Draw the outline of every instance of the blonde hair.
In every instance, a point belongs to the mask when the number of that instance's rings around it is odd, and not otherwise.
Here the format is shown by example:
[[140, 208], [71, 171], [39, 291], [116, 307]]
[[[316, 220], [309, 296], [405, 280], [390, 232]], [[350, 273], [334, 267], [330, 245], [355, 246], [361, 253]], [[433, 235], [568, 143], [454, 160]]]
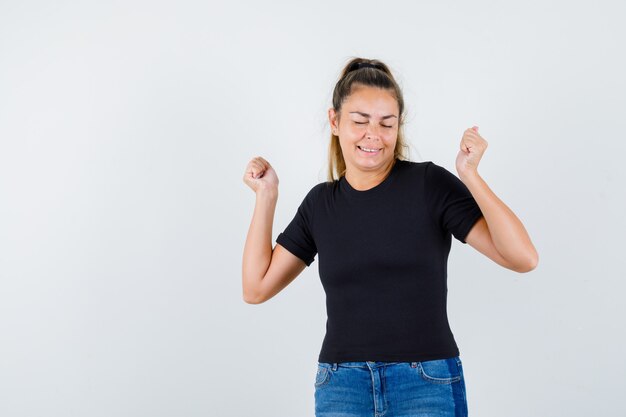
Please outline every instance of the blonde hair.
[[[344, 101], [349, 97], [355, 85], [377, 87], [388, 91], [396, 98], [399, 110], [398, 131], [396, 145], [394, 151], [394, 158], [406, 160], [408, 156], [408, 145], [405, 139], [403, 127], [405, 119], [405, 108], [402, 92], [388, 67], [382, 62], [375, 59], [353, 58], [347, 64], [342, 71], [340, 78], [336, 84], [333, 93], [332, 103], [338, 118]], [[328, 156], [328, 181], [331, 182], [345, 175], [346, 165], [339, 142], [339, 137], [331, 132]], [[367, 66], [359, 68], [360, 63], [366, 63], [375, 67]]]

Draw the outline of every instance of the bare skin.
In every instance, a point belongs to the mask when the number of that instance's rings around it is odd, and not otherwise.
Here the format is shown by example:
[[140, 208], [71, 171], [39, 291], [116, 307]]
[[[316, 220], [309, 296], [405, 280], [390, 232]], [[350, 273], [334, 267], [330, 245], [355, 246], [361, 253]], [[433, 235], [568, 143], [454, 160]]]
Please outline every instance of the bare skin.
[[256, 157], [249, 162], [243, 177], [244, 183], [250, 187], [256, 194], [256, 202], [253, 215], [244, 248], [242, 268], [242, 284], [244, 301], [251, 304], [261, 303], [271, 298], [283, 289], [297, 277], [304, 269], [306, 265], [303, 261], [278, 244], [272, 249], [272, 233], [273, 221], [278, 195], [278, 188], [279, 180], [272, 166], [263, 157]]
[[[332, 108], [327, 111], [332, 132], [338, 136], [346, 165], [345, 179], [355, 190], [367, 190], [381, 183], [392, 169], [398, 130], [398, 108], [396, 99], [387, 91], [371, 87], [359, 87], [344, 101], [340, 115]], [[256, 193], [256, 202], [243, 253], [242, 272], [243, 296], [244, 301], [251, 304], [263, 303], [273, 297], [293, 281], [307, 267], [304, 262], [279, 244], [272, 248], [272, 227], [278, 196], [278, 176], [268, 161], [259, 156], [249, 161], [242, 180]], [[478, 164], [487, 147], [487, 141], [478, 134], [478, 127], [474, 126], [464, 131], [456, 161], [456, 168], [460, 178], [470, 191], [481, 209], [483, 216], [472, 228], [466, 238], [467, 244], [503, 267], [518, 272], [529, 272], [538, 265], [538, 255], [521, 221], [492, 191], [478, 173]]]
[[[352, 94], [344, 101], [340, 115], [332, 107], [328, 111], [329, 123], [334, 134], [338, 136], [346, 166], [345, 180], [356, 190], [367, 190], [381, 183], [391, 170], [394, 162], [394, 153], [397, 140], [399, 115], [398, 103], [394, 96], [386, 90], [371, 87], [357, 86], [352, 89]], [[362, 148], [379, 151], [375, 152], [364, 152]]]
[[487, 142], [478, 132], [478, 127], [474, 126], [465, 131], [461, 140], [459, 153], [457, 154], [456, 167], [460, 179], [466, 185], [479, 206], [484, 216], [472, 227], [465, 241], [475, 249], [503, 267], [518, 272], [529, 272], [536, 268], [538, 261], [538, 254], [524, 226], [520, 220], [506, 204], [495, 195], [478, 173], [478, 164], [488, 146]]

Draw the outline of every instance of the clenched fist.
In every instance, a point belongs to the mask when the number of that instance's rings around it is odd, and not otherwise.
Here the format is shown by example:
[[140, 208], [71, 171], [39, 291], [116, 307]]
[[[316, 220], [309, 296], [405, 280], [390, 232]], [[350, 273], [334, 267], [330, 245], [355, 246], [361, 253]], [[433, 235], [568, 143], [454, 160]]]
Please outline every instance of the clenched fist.
[[487, 141], [478, 133], [478, 126], [474, 126], [465, 130], [462, 137], [460, 145], [460, 149], [457, 155], [456, 162], [456, 169], [460, 176], [468, 175], [477, 172], [478, 165], [488, 145]]
[[245, 171], [243, 179], [244, 183], [248, 185], [255, 193], [261, 191], [267, 191], [278, 192], [278, 187], [279, 181], [276, 173], [270, 164], [263, 157], [254, 157], [248, 164]]

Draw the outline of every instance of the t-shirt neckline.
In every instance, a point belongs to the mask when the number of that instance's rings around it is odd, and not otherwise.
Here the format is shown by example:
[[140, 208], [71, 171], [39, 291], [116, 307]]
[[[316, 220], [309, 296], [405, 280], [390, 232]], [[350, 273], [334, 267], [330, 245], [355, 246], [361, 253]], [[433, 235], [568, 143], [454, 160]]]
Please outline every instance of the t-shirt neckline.
[[391, 170], [385, 179], [377, 185], [367, 190], [356, 190], [349, 184], [345, 177], [345, 175], [341, 177], [339, 183], [342, 190], [348, 194], [351, 198], [360, 199], [368, 199], [380, 195], [393, 181], [397, 174], [398, 168], [401, 162], [397, 157]]

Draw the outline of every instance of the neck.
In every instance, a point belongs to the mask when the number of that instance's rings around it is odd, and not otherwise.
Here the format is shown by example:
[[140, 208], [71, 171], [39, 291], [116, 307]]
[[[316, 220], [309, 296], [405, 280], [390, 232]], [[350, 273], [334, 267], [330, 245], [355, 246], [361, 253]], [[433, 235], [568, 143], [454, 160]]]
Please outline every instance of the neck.
[[346, 168], [345, 178], [351, 186], [353, 188], [359, 191], [364, 191], [373, 188], [385, 180], [391, 171], [395, 163], [395, 157], [391, 162], [386, 165], [383, 169], [374, 171], [362, 171], [355, 168], [353, 169]]

